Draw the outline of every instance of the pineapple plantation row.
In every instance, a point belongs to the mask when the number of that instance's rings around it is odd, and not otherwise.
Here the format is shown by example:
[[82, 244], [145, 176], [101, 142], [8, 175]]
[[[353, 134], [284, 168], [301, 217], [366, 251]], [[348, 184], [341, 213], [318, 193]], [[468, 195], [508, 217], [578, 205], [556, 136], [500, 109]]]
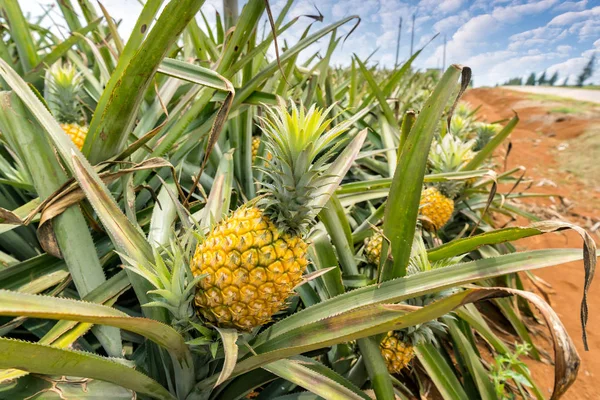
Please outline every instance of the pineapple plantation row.
[[[596, 264], [595, 244], [583, 229], [565, 223], [539, 220], [516, 206], [512, 199], [534, 195], [513, 190], [524, 179], [521, 169], [504, 170], [498, 154], [519, 118], [490, 124], [479, 121], [475, 110], [459, 100], [471, 77], [470, 68], [454, 65], [442, 74], [416, 72], [412, 65], [420, 50], [396, 70], [380, 69], [355, 56], [348, 68], [334, 68], [329, 61], [360, 20], [356, 15], [333, 23], [312, 22], [295, 44], [276, 39], [305, 17], [290, 16], [291, 0], [274, 16], [266, 0], [250, 0], [237, 15], [231, 1], [224, 1], [225, 16], [216, 15], [216, 28], [211, 28], [200, 0], [147, 0], [127, 42], [121, 38], [107, 8], [99, 15], [90, 0], [78, 0], [79, 16], [71, 0], [55, 3], [71, 33], [62, 39], [41, 20], [27, 20], [16, 0], [0, 0], [0, 261], [0, 398], [5, 399], [282, 399], [467, 399], [546, 398], [522, 360], [548, 358], [531, 338], [531, 325], [545, 321], [553, 342], [555, 383], [551, 399], [560, 399], [578, 375], [579, 359], [572, 341], [554, 311], [541, 297], [522, 289], [532, 270], [582, 259], [587, 272], [581, 314], [585, 343], [586, 295]], [[583, 249], [552, 249], [516, 252], [511, 240], [572, 228], [582, 235]], [[298, 59], [316, 41], [328, 41], [327, 51]], [[531, 220], [523, 227], [510, 224], [518, 217]], [[274, 46], [277, 57], [266, 56]]]

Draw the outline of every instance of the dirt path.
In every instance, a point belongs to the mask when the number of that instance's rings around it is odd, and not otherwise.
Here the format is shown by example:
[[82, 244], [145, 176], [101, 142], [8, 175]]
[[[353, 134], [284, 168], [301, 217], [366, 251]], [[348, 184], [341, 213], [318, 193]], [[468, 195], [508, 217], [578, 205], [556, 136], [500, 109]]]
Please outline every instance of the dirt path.
[[[533, 185], [528, 192], [558, 194], [565, 197], [564, 205], [557, 199], [536, 198], [528, 200], [526, 205], [543, 214], [546, 219], [558, 216], [590, 229], [595, 228], [600, 218], [600, 178], [586, 180], [564, 170], [563, 154], [569, 144], [573, 144], [583, 135], [591, 135], [597, 139], [595, 143], [600, 143], [600, 109], [588, 109], [574, 114], [556, 112], [557, 103], [530, 99], [527, 94], [498, 88], [490, 89], [481, 88], [468, 91], [463, 99], [475, 106], [481, 106], [478, 115], [489, 122], [510, 118], [515, 110], [521, 120], [511, 136], [512, 148], [507, 160], [507, 168], [522, 166], [526, 168], [526, 176], [533, 179]], [[579, 312], [584, 276], [582, 263], [578, 262], [535, 271], [536, 275], [550, 284], [555, 294], [551, 296], [552, 305], [560, 317], [576, 345], [582, 361], [578, 379], [564, 397], [569, 400], [600, 399], [598, 384], [600, 377], [600, 285], [597, 280], [592, 284], [589, 300], [590, 318], [588, 324], [588, 339], [590, 351], [585, 353], [582, 345]], [[528, 249], [570, 247], [581, 247], [581, 240], [576, 234], [568, 233], [548, 234], [522, 240], [516, 243], [519, 249]], [[529, 367], [544, 391], [549, 394], [553, 384], [552, 368], [541, 363], [531, 362]], [[590, 147], [580, 153], [598, 152], [584, 155], [600, 161], [600, 146], [595, 150]], [[600, 243], [600, 236], [597, 232], [592, 235]], [[577, 152], [570, 157], [578, 157]]]
[[600, 103], [600, 90], [582, 89], [564, 87], [530, 86], [507, 86], [504, 88], [512, 90], [531, 93], [542, 94], [564, 97], [582, 101]]

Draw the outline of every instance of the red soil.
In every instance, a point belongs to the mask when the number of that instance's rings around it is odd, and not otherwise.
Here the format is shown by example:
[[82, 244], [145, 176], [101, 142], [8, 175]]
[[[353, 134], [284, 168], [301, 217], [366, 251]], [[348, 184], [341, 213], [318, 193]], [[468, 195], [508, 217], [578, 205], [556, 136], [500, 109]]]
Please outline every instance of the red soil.
[[[564, 195], [569, 206], [565, 208], [558, 199], [536, 198], [528, 199], [527, 204], [560, 212], [565, 219], [588, 228], [596, 224], [600, 217], [600, 191], [561, 169], [557, 159], [559, 146], [600, 125], [600, 113], [597, 109], [581, 114], [566, 114], [549, 112], [558, 105], [538, 100], [531, 100], [526, 94], [498, 88], [469, 90], [462, 99], [476, 107], [481, 106], [478, 117], [489, 122], [510, 118], [514, 115], [512, 110], [518, 113], [520, 121], [511, 135], [512, 149], [505, 164], [508, 169], [519, 166], [526, 167], [526, 177], [533, 179], [534, 183], [529, 192]], [[577, 380], [563, 398], [571, 400], [599, 399], [598, 379], [600, 379], [600, 288], [595, 281], [590, 290], [588, 303], [590, 312], [587, 331], [590, 351], [585, 353], [582, 342], [579, 310], [584, 279], [583, 262], [576, 262], [535, 271], [535, 274], [550, 284], [555, 294], [551, 295], [551, 303], [575, 343], [582, 361]], [[521, 240], [516, 245], [521, 249], [555, 248], [564, 247], [581, 247], [581, 240], [577, 234], [568, 232], [548, 234]], [[532, 360], [529, 365], [540, 387], [549, 395], [553, 385], [552, 367]], [[542, 342], [542, 347], [552, 354], [552, 349]], [[598, 244], [600, 237], [597, 232], [592, 234]], [[506, 148], [499, 151], [499, 157], [504, 157]], [[540, 181], [547, 185], [536, 186]], [[517, 221], [520, 226], [526, 221]], [[521, 190], [526, 188], [521, 184]]]

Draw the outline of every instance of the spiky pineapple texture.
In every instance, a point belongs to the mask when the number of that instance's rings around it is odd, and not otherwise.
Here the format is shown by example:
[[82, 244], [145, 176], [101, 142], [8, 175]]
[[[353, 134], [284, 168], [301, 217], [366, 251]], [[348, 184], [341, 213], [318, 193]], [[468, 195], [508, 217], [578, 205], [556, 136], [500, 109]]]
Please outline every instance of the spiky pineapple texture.
[[261, 141], [260, 137], [256, 136], [255, 135], [252, 139], [252, 146], [251, 144], [252, 150], [252, 161], [254, 162], [258, 154], [259, 149], [260, 147]]
[[[260, 136], [254, 136], [252, 139], [252, 162], [254, 163], [256, 159], [257, 158], [261, 143], [261, 139]], [[271, 161], [272, 159], [272, 154], [268, 151], [265, 155], [265, 157], [267, 161]]]
[[383, 234], [380, 232], [375, 232], [373, 235], [365, 239], [365, 247], [364, 252], [368, 262], [377, 265], [379, 264], [383, 240]]
[[76, 146], [81, 150], [88, 132], [88, 126], [82, 126], [76, 123], [61, 123], [60, 126], [71, 139]]
[[390, 373], [395, 374], [399, 373], [406, 367], [407, 367], [414, 357], [414, 348], [410, 342], [404, 339], [404, 335], [399, 334], [395, 332], [389, 332], [380, 343], [380, 349], [388, 370]]
[[326, 132], [331, 120], [325, 118], [330, 110], [322, 111], [313, 106], [308, 111], [291, 103], [292, 113], [288, 112], [285, 105], [267, 111], [268, 118], [262, 119], [266, 150], [274, 156], [262, 169], [272, 181], [264, 184], [263, 195], [256, 203], [243, 205], [230, 216], [214, 226], [206, 237], [197, 247], [191, 263], [192, 272], [196, 276], [207, 275], [200, 283], [195, 298], [195, 303], [199, 311], [205, 318], [222, 326], [236, 327], [245, 330], [265, 324], [274, 314], [285, 307], [285, 302], [294, 288], [300, 281], [308, 263], [306, 256], [307, 245], [302, 236], [318, 211], [309, 206], [316, 191], [332, 177], [326, 175], [330, 143], [346, 129], [337, 127]]
[[427, 220], [425, 224], [427, 228], [433, 228], [433, 230], [441, 229], [450, 219], [454, 210], [454, 201], [444, 195], [435, 187], [428, 187], [422, 193], [420, 203], [420, 212]]
[[195, 297], [195, 304], [206, 319], [222, 326], [239, 328], [245, 330], [264, 324], [270, 320], [273, 314], [282, 309], [289, 294], [300, 281], [308, 262], [306, 258], [307, 245], [300, 237], [281, 232], [260, 209], [241, 207], [229, 217], [217, 224], [203, 242], [197, 246], [191, 265], [192, 272], [195, 276], [208, 275], [199, 282], [199, 289]]

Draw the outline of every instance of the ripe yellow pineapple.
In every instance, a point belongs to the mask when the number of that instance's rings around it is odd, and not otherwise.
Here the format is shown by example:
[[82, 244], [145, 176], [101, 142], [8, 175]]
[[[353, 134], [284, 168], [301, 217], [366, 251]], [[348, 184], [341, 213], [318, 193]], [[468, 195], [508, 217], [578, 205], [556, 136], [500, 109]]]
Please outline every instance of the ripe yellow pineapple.
[[[420, 207], [420, 212], [427, 219], [424, 224], [425, 228], [433, 230], [438, 230], [448, 223], [454, 210], [454, 200], [460, 193], [465, 185], [463, 181], [449, 180], [434, 183], [431, 187], [424, 189], [421, 195]], [[475, 144], [475, 140], [464, 141], [459, 137], [448, 133], [440, 140], [435, 141], [430, 152], [428, 160], [430, 167], [430, 173], [435, 174], [457, 172], [473, 158], [474, 154], [472, 149]]]
[[413, 346], [409, 343], [405, 341], [395, 332], [389, 332], [380, 343], [380, 349], [389, 372], [393, 374], [396, 374], [402, 371], [411, 362], [415, 355]]
[[[263, 119], [263, 138], [266, 148], [274, 157], [262, 170], [271, 180], [264, 184], [263, 196], [257, 202], [243, 205], [222, 221], [214, 226], [205, 238], [197, 247], [191, 263], [191, 269], [195, 277], [202, 274], [208, 275], [199, 282], [195, 300], [199, 313], [208, 320], [221, 326], [248, 330], [264, 324], [270, 320], [273, 314], [284, 308], [286, 299], [300, 282], [307, 265], [307, 244], [303, 238], [308, 226], [336, 187], [331, 187], [332, 173], [338, 184], [347, 169], [339, 172], [333, 164], [325, 165], [321, 158], [314, 164], [316, 157], [336, 138], [348, 128], [349, 124], [341, 124], [325, 132], [331, 122], [326, 116], [330, 109], [323, 111], [312, 107], [307, 111], [302, 107], [298, 108], [292, 103], [292, 113], [288, 112], [285, 105], [267, 111], [268, 118]], [[326, 187], [326, 194], [321, 189]]]
[[441, 229], [450, 219], [454, 210], [454, 201], [443, 195], [436, 187], [428, 187], [422, 193], [420, 203], [420, 213], [428, 219], [426, 226], [430, 220], [434, 230]]
[[195, 302], [204, 317], [210, 321], [216, 321], [223, 325], [231, 325], [244, 329], [264, 324], [276, 312], [283, 308], [285, 301], [294, 287], [299, 283], [308, 262], [306, 258], [307, 245], [300, 237], [279, 231], [263, 211], [256, 207], [242, 207], [237, 210], [228, 218], [216, 225], [208, 237], [197, 247], [192, 264], [193, 275], [208, 274], [206, 278], [200, 281], [201, 290], [196, 295]]
[[82, 93], [82, 87], [83, 83], [82, 76], [76, 71], [74, 67], [68, 64], [63, 65], [60, 61], [51, 67], [48, 71], [46, 78], [45, 97], [51, 111], [59, 122], [61, 127], [79, 149], [81, 149], [85, 140], [88, 131], [88, 127], [81, 123], [85, 120], [84, 115], [80, 102], [80, 97]]
[[261, 141], [260, 138], [261, 137], [255, 136], [252, 139], [252, 162], [254, 162], [258, 154], [259, 149]]
[[[254, 163], [258, 154], [260, 147], [261, 142], [261, 138], [258, 136], [254, 136], [252, 139], [252, 163]], [[265, 155], [265, 157], [267, 161], [271, 161], [272, 159], [272, 155], [271, 153], [267, 151]]]
[[88, 132], [88, 126], [82, 126], [76, 123], [61, 123], [60, 126], [71, 139], [76, 146], [81, 150]]

